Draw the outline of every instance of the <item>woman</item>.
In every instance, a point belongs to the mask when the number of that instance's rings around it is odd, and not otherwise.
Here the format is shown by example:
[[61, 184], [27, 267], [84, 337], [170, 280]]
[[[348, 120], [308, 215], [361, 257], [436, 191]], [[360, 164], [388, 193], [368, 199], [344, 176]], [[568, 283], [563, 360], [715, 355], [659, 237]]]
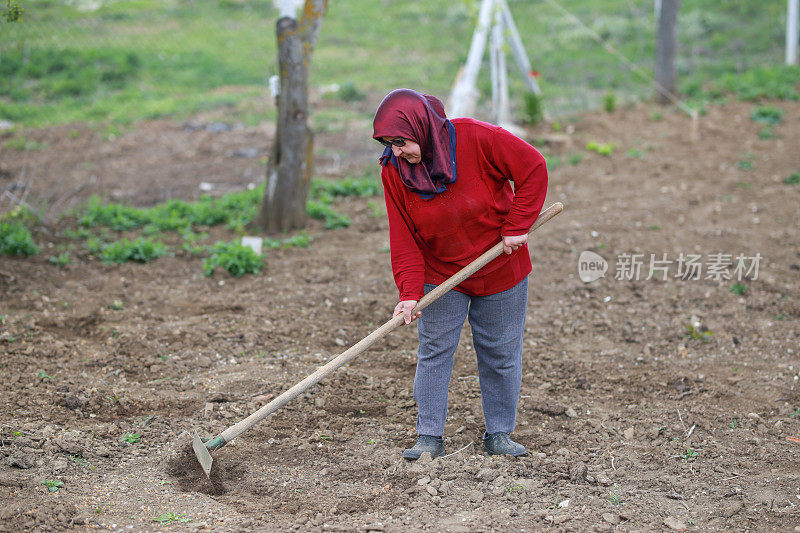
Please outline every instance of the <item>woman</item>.
[[[403, 457], [413, 460], [428, 451], [433, 457], [443, 455], [448, 388], [463, 320], [469, 318], [477, 360], [485, 423], [484, 448], [489, 454], [524, 455], [527, 450], [509, 437], [516, 424], [516, 409], [521, 385], [522, 343], [527, 301], [527, 276], [532, 271], [526, 236], [546, 200], [547, 166], [539, 151], [500, 127], [468, 118], [447, 119], [439, 99], [407, 89], [397, 89], [385, 97], [374, 116], [374, 138], [386, 146], [380, 161], [389, 225], [392, 268], [400, 298], [393, 314], [403, 314], [406, 325], [418, 318], [419, 351], [413, 391], [418, 407], [417, 444], [403, 452]], [[412, 311], [420, 298], [502, 239], [506, 252], [422, 311], [412, 315]]]

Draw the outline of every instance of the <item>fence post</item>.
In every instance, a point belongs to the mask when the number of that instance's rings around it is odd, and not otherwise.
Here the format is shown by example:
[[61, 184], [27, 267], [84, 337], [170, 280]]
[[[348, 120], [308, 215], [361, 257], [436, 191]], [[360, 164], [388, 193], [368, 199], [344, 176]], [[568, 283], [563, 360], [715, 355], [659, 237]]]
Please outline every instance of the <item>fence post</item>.
[[799, 0], [788, 0], [787, 13], [786, 42], [786, 65], [798, 65], [798, 20], [800, 17]]
[[676, 81], [675, 66], [676, 44], [677, 16], [680, 5], [680, 0], [661, 0], [661, 3], [658, 20], [655, 67], [656, 101], [661, 104], [669, 103], [669, 96], [664, 92], [674, 94], [676, 91]]

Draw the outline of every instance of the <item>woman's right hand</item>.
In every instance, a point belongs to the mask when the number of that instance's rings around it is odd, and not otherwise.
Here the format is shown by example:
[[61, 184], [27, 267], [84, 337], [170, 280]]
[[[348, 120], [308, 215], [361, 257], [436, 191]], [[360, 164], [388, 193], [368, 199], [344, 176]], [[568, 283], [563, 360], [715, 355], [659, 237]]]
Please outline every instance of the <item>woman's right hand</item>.
[[416, 300], [405, 300], [398, 303], [394, 310], [393, 317], [399, 314], [403, 314], [405, 324], [410, 324], [412, 321], [421, 316], [421, 311], [417, 312], [418, 313], [412, 315], [412, 311], [419, 301]]

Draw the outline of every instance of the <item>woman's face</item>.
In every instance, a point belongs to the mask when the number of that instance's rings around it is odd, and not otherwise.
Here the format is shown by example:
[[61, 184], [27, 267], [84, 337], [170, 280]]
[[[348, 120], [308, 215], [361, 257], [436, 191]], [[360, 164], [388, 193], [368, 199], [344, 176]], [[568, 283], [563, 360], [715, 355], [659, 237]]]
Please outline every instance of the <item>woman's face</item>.
[[383, 141], [391, 142], [400, 139], [404, 139], [404, 145], [402, 146], [391, 145], [392, 150], [395, 157], [401, 157], [411, 164], [417, 164], [421, 162], [421, 150], [419, 144], [409, 139], [398, 137], [383, 137]]

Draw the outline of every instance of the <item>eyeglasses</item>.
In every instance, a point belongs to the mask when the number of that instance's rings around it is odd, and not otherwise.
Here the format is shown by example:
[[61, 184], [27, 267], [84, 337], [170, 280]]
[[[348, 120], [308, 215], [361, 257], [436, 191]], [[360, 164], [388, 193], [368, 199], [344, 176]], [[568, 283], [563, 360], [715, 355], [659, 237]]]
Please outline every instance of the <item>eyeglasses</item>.
[[378, 138], [380, 139], [376, 139], [378, 142], [387, 147], [392, 146], [402, 147], [406, 144], [406, 140], [403, 138], [399, 138], [388, 141]]

